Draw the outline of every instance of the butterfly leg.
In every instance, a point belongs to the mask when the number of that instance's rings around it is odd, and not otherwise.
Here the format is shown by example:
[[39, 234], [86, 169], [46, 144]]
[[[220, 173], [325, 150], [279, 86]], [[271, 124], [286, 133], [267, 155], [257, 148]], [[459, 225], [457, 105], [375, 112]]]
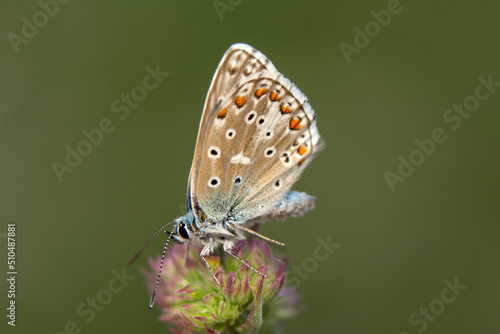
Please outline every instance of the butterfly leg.
[[230, 225], [234, 228], [232, 229], [239, 229], [244, 231], [248, 233], [261, 238], [267, 241], [268, 242], [273, 243], [280, 246], [285, 247], [287, 246], [283, 243], [267, 237], [260, 234], [252, 230], [241, 225], [233, 224]]
[[242, 259], [235, 253], [232, 250], [225, 247], [224, 246], [224, 251], [235, 258], [250, 269], [261, 276], [268, 278], [268, 276], [258, 271], [251, 266]]
[[208, 263], [205, 258], [205, 256], [201, 255], [201, 257], [205, 265], [210, 272], [213, 277], [217, 283], [221, 286], [223, 286], [223, 285], [217, 278], [214, 274], [212, 269], [210, 265]]

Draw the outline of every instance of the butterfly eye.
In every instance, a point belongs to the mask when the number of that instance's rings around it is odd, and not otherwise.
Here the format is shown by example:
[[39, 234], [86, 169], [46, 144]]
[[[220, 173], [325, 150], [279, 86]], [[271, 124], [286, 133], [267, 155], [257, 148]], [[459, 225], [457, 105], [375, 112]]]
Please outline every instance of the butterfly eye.
[[189, 234], [184, 223], [180, 223], [178, 229], [178, 233], [181, 237], [185, 239], [189, 239]]

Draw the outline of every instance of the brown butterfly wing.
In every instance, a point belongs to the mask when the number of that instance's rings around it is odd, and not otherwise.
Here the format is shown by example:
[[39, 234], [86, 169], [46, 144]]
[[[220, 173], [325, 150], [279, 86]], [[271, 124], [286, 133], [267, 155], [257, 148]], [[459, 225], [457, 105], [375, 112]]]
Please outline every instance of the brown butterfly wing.
[[306, 98], [291, 82], [280, 74], [263, 54], [247, 45], [238, 44], [231, 47], [224, 56], [215, 74], [207, 98], [200, 126], [188, 187], [188, 200], [198, 221], [203, 221], [206, 217], [215, 222], [230, 220], [243, 222], [264, 215], [291, 187], [311, 160], [312, 155], [320, 149], [321, 143], [315, 120], [315, 115]]

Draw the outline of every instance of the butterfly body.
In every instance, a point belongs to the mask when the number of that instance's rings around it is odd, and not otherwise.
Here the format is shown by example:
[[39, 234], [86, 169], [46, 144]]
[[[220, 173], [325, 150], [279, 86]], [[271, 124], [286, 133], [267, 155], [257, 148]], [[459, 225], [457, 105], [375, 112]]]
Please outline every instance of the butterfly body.
[[266, 214], [260, 216], [248, 221], [236, 221], [230, 217], [220, 222], [215, 222], [207, 218], [202, 222], [197, 221], [192, 211], [190, 211], [184, 216], [176, 219], [176, 225], [175, 232], [170, 235], [179, 243], [188, 243], [203, 247], [200, 256], [207, 256], [211, 254], [222, 244], [224, 250], [231, 250], [237, 241], [245, 239], [242, 226], [249, 223], [260, 223], [267, 220], [276, 220], [287, 219], [301, 216], [306, 212], [313, 209], [315, 204], [315, 197], [302, 193], [291, 191], [278, 201], [278, 203]]
[[243, 235], [232, 228], [229, 222], [219, 222], [217, 223], [207, 220], [203, 222], [196, 222], [196, 221], [192, 212], [188, 212], [185, 216], [177, 219], [175, 232], [171, 235], [173, 239], [180, 243], [189, 243], [198, 246], [203, 246], [203, 249], [200, 254], [202, 256], [206, 256], [212, 254], [218, 246], [222, 244], [224, 248], [231, 249], [238, 240], [244, 239]]

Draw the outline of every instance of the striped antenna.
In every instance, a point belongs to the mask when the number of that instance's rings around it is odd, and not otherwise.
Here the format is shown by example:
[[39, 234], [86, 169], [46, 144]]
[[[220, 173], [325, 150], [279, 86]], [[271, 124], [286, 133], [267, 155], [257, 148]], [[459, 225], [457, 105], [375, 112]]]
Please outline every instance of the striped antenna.
[[155, 301], [159, 284], [160, 279], [165, 256], [167, 247], [172, 235], [170, 232], [169, 235], [165, 243], [162, 254], [160, 265], [156, 282], [155, 287], [155, 288], [151, 297], [149, 305], [150, 310], [153, 308]]
[[[174, 221], [167, 223], [158, 229], [150, 238], [138, 252], [128, 260], [128, 264], [130, 264], [134, 262], [142, 253], [155, 237], [168, 226], [176, 222], [175, 219]], [[170, 234], [170, 232], [166, 232], [169, 234]]]

